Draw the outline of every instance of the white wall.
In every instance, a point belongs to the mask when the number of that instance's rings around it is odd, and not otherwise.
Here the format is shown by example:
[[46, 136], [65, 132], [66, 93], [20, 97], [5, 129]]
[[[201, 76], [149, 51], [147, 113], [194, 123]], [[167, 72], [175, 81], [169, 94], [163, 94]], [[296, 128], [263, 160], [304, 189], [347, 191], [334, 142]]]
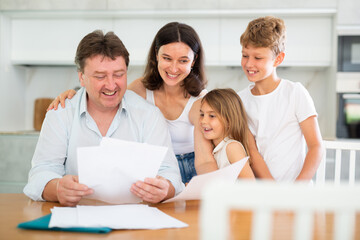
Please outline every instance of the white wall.
[[11, 30], [8, 18], [0, 15], [0, 131], [12, 131], [20, 128], [24, 126], [25, 120], [24, 104], [25, 102], [25, 78], [24, 80], [25, 73], [24, 69], [20, 68], [16, 69], [10, 62], [10, 54], [11, 44], [10, 40], [8, 36]]

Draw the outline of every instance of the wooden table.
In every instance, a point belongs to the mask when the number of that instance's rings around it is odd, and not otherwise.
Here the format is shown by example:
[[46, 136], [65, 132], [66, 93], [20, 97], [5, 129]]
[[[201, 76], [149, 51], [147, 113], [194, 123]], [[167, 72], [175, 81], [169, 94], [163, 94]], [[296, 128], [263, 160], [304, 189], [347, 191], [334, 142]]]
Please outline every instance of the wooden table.
[[[200, 239], [199, 216], [199, 211], [200, 201], [191, 201], [172, 203], [167, 203], [152, 205], [165, 213], [175, 218], [188, 224], [190, 227], [177, 229], [145, 230], [114, 230], [107, 234], [92, 234], [86, 233], [64, 232], [29, 230], [18, 229], [17, 225], [21, 222], [32, 220], [50, 213], [50, 209], [55, 206], [61, 206], [57, 203], [47, 202], [35, 202], [26, 197], [24, 194], [0, 194], [0, 239], [7, 239], [11, 240], [16, 239], [27, 239], [25, 240], [38, 239], [54, 240], [79, 239], [87, 240], [96, 239], [141, 239], [145, 240], [157, 239], [176, 239], [183, 240]], [[250, 239], [251, 216], [251, 212], [243, 212], [233, 211], [230, 215], [231, 227], [230, 225], [231, 239]], [[291, 239], [291, 226], [293, 218], [292, 213], [276, 213], [274, 216], [274, 239]], [[332, 239], [332, 235], [333, 219], [331, 214], [321, 214], [315, 218], [315, 224], [314, 239]], [[356, 225], [356, 234], [355, 239], [360, 239], [360, 215], [358, 215]]]
[[80, 239], [86, 240], [97, 239], [144, 239], [148, 240], [152, 239], [156, 240], [163, 239], [177, 239], [182, 240], [199, 239], [199, 226], [198, 221], [199, 201], [192, 201], [173, 203], [167, 203], [152, 205], [165, 213], [176, 218], [181, 221], [187, 223], [190, 227], [178, 229], [144, 230], [114, 230], [107, 234], [95, 234], [85, 233], [65, 232], [30, 230], [18, 229], [17, 225], [22, 222], [29, 221], [40, 217], [50, 213], [50, 209], [56, 206], [61, 206], [57, 203], [49, 202], [36, 202], [31, 200], [23, 194], [0, 194], [0, 238], [5, 240], [22, 239], [30, 240], [35, 239], [53, 240], [58, 239], [64, 240], [69, 239], [73, 240]]

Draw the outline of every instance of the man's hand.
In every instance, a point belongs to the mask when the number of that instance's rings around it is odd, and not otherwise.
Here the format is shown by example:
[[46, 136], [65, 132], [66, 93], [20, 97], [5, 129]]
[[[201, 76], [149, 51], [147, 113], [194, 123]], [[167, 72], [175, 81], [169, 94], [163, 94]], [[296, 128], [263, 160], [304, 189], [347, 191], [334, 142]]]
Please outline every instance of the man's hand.
[[152, 203], [157, 203], [169, 198], [173, 197], [175, 192], [174, 188], [170, 182], [164, 178], [160, 176], [155, 177], [157, 178], [146, 178], [143, 183], [143, 181], [138, 181], [132, 185], [131, 189], [130, 189], [132, 193], [139, 197], [144, 201]]
[[80, 200], [81, 200], [83, 196], [89, 195], [93, 193], [93, 190], [89, 188], [85, 185], [83, 184], [79, 184], [78, 177], [79, 176], [67, 175], [62, 178], [58, 180], [57, 187], [56, 192], [57, 190], [57, 197], [59, 202], [63, 205], [69, 206], [73, 206], [77, 205]]
[[76, 206], [83, 196], [89, 195], [93, 193], [93, 190], [89, 188], [83, 184], [79, 184], [78, 176], [70, 175], [66, 175], [59, 179], [54, 179], [49, 182], [45, 187], [43, 194], [43, 198], [48, 201], [58, 201], [61, 205], [68, 206]]

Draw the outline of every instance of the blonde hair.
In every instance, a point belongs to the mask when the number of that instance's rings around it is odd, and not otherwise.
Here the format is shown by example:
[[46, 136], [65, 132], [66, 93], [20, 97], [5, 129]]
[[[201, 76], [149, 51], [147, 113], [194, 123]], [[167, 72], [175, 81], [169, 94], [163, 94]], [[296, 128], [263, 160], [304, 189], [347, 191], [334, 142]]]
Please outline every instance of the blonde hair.
[[270, 48], [276, 57], [281, 51], [282, 53], [285, 49], [286, 35], [286, 30], [284, 22], [282, 19], [271, 16], [265, 16], [267, 17], [262, 17], [252, 20], [248, 25], [245, 31], [240, 38], [240, 42], [243, 47], [248, 47], [246, 46], [251, 45], [254, 47], [261, 47]]
[[249, 155], [247, 138], [248, 130], [247, 118], [246, 113], [241, 100], [237, 93], [233, 89], [228, 88], [224, 89], [215, 89], [209, 92], [203, 97], [201, 101], [201, 106], [206, 102], [219, 116], [220, 120], [224, 127], [225, 136], [238, 141], [242, 143], [248, 156]]

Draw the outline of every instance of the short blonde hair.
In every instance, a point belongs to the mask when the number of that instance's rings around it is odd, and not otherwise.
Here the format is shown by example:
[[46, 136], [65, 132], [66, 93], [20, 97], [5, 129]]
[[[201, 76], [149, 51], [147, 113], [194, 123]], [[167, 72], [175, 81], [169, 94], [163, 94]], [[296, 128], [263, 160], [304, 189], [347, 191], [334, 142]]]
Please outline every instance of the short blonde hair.
[[249, 155], [248, 146], [248, 131], [247, 116], [242, 102], [238, 94], [234, 90], [229, 88], [223, 89], [214, 89], [209, 92], [203, 97], [201, 101], [201, 106], [206, 102], [218, 115], [225, 129], [224, 134], [230, 138], [241, 142], [245, 149], [247, 155]]
[[281, 52], [285, 51], [286, 34], [286, 30], [284, 22], [282, 19], [271, 16], [265, 16], [267, 17], [262, 17], [252, 20], [248, 25], [245, 31], [240, 38], [240, 42], [243, 47], [250, 45], [254, 47], [261, 47], [270, 48], [275, 56], [276, 56]]

